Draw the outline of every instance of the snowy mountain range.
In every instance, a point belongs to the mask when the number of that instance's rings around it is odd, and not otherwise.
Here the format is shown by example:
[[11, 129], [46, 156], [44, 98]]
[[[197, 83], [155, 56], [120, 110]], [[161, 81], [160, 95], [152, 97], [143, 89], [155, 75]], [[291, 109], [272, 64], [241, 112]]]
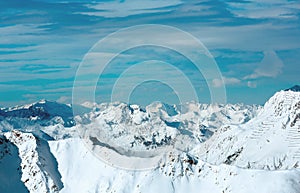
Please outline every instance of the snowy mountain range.
[[[136, 192], [167, 192], [248, 193], [256, 192], [267, 193], [300, 193], [300, 93], [296, 85], [293, 88], [278, 92], [262, 107], [257, 105], [229, 104], [224, 105], [189, 103], [181, 105], [169, 105], [157, 102], [145, 107], [120, 103], [112, 103], [84, 105], [90, 112], [73, 117], [72, 106], [44, 100], [30, 105], [0, 109], [0, 192], [22, 193], [27, 192], [35, 193], [48, 192], [74, 193], [90, 192], [94, 193], [111, 192], [129, 193]], [[155, 162], [151, 162], [155, 158], [160, 158]]]

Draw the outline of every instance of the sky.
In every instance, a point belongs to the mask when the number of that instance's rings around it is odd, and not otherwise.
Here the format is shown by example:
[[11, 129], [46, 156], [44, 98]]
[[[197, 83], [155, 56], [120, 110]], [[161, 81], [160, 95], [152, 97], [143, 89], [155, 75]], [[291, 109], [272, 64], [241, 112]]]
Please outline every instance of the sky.
[[[206, 79], [206, 74], [198, 70], [185, 55], [164, 47], [152, 45], [131, 48], [122, 52], [110, 62], [99, 76], [97, 86], [93, 91], [97, 102], [106, 102], [111, 100], [116, 83], [130, 82], [130, 77], [140, 77], [160, 75], [136, 85], [132, 90], [127, 102], [144, 104], [149, 103], [153, 100], [160, 100], [167, 103], [177, 103], [182, 102], [179, 95], [189, 95], [189, 88], [182, 84], [185, 77], [195, 90], [200, 102], [207, 103], [211, 102], [211, 96], [210, 89], [226, 88], [226, 102], [231, 103], [263, 104], [276, 92], [300, 83], [300, 70], [299, 66], [300, 54], [300, 2], [296, 0], [234, 1], [211, 0], [199, 1], [166, 0], [162, 1], [154, 0], [139, 1], [135, 0], [108, 1], [58, 0], [8, 0], [0, 0], [0, 107], [25, 104], [44, 99], [67, 103], [72, 103], [73, 89], [78, 70], [85, 56], [98, 41], [120, 30], [134, 26], [152, 24], [168, 26], [184, 31], [197, 39], [208, 50], [223, 77], [219, 78]], [[163, 34], [168, 39], [180, 44], [190, 52], [195, 51], [176, 36]], [[151, 59], [153, 63], [152, 67], [138, 68], [138, 65]], [[133, 35], [123, 34], [119, 41], [123, 44]], [[147, 38], [144, 33], [134, 38]], [[163, 64], [158, 69], [154, 68], [156, 64]], [[124, 84], [119, 88], [124, 88], [130, 84]], [[84, 81], [89, 81], [87, 73]], [[91, 89], [87, 83], [85, 89]], [[180, 90], [175, 91], [173, 85]], [[85, 100], [84, 95], [81, 100]]]

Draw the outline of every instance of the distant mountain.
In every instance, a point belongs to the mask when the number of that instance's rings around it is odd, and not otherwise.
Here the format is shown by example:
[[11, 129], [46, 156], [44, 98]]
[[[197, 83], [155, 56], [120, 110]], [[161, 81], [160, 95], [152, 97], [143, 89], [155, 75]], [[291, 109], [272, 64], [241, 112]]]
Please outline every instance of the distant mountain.
[[28, 121], [26, 122], [34, 123], [38, 123], [45, 126], [46, 125], [53, 124], [50, 122], [61, 122], [64, 126], [69, 127], [74, 126], [75, 123], [73, 119], [73, 115], [72, 108], [68, 105], [55, 102], [46, 100], [41, 100], [41, 101], [34, 103], [26, 105], [7, 108], [3, 108], [0, 112], [0, 116], [12, 121], [15, 119], [22, 119]]
[[[261, 107], [256, 105], [230, 104], [225, 105], [209, 104], [187, 103], [179, 106], [173, 105], [168, 105], [159, 102], [155, 102], [144, 108], [137, 105], [130, 105], [123, 103], [105, 103], [97, 106], [97, 110], [87, 114], [80, 119], [77, 119], [77, 126], [90, 135], [94, 132], [93, 138], [100, 138], [107, 143], [122, 144], [122, 147], [129, 151], [153, 149], [170, 145], [175, 146], [180, 149], [190, 148], [194, 145], [207, 139], [221, 126], [225, 124], [241, 124], [247, 122], [257, 115]], [[181, 145], [177, 142], [182, 140], [187, 137], [188, 142]], [[124, 151], [119, 148], [119, 151]]]
[[300, 92], [300, 86], [298, 85], [296, 85], [288, 89], [285, 89], [285, 91], [289, 91]]

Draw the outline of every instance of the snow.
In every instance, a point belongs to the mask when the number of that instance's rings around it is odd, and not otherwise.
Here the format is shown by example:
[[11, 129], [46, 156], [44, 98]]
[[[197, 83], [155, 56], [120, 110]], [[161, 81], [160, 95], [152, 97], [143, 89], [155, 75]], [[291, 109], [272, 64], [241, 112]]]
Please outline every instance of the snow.
[[0, 192], [19, 192], [21, 193], [28, 192], [28, 190], [24, 184], [21, 180], [21, 177], [22, 173], [20, 170], [21, 159], [20, 159], [18, 151], [18, 148], [8, 141], [6, 137], [2, 135], [3, 136], [0, 136], [0, 185]]
[[22, 173], [21, 181], [23, 182], [29, 191], [33, 193], [48, 192], [58, 192], [58, 187], [53, 181], [49, 174], [44, 168], [39, 159], [43, 156], [37, 152], [37, 140], [32, 134], [19, 132], [14, 130], [15, 131], [5, 133], [4, 136], [12, 143], [18, 148], [19, 157], [21, 158], [21, 162], [20, 166]]
[[[267, 193], [299, 193], [300, 187], [300, 93], [291, 91], [279, 91], [262, 107], [254, 105], [232, 104], [225, 105], [189, 103], [181, 105], [169, 105], [157, 102], [144, 108], [137, 105], [120, 103], [100, 104], [92, 104], [93, 108], [88, 114], [75, 116], [76, 124], [66, 125], [66, 121], [72, 121], [74, 117], [70, 117], [70, 106], [47, 101], [40, 102], [27, 106], [15, 108], [6, 108], [0, 115], [0, 192], [39, 192], [80, 193], [84, 192], [99, 193], [109, 192], [122, 193], [150, 193], [154, 192], [175, 193], [187, 192], [194, 193], [250, 193], [254, 192]], [[45, 113], [49, 113], [50, 117], [44, 117]]]
[[[207, 154], [202, 155], [204, 160], [214, 164], [219, 164], [225, 162], [227, 158], [242, 149], [242, 150], [236, 159], [233, 164], [239, 167], [245, 168], [249, 167], [253, 168], [273, 170], [278, 169], [291, 169], [296, 167], [299, 165], [300, 155], [300, 122], [297, 118], [300, 114], [300, 92], [282, 91], [277, 93], [266, 103], [264, 107], [257, 116], [247, 123], [242, 125], [232, 126], [232, 125], [221, 128], [219, 133], [214, 137], [218, 140], [211, 141], [212, 145], [208, 146], [212, 149]], [[194, 150], [196, 152], [202, 152], [207, 150], [199, 148]]]
[[[50, 142], [50, 145], [55, 157], [58, 157], [59, 169], [63, 177], [62, 182], [67, 185], [61, 190], [62, 193], [67, 192], [117, 192], [130, 193], [141, 192], [145, 193], [158, 192], [170, 193], [177, 192], [187, 192], [196, 193], [200, 190], [205, 193], [216, 192], [236, 192], [240, 193], [259, 192], [269, 192], [280, 193], [284, 192], [289, 193], [296, 192], [300, 189], [299, 178], [300, 174], [298, 170], [282, 171], [270, 171], [243, 169], [222, 164], [218, 166], [211, 165], [200, 160], [196, 165], [191, 165], [183, 160], [188, 158], [181, 154], [172, 162], [172, 156], [165, 166], [161, 165], [160, 167], [153, 170], [137, 171], [132, 171], [117, 169], [104, 163], [93, 155], [84, 145], [82, 140], [78, 138], [71, 139]], [[79, 173], [81, 177], [77, 177]]]

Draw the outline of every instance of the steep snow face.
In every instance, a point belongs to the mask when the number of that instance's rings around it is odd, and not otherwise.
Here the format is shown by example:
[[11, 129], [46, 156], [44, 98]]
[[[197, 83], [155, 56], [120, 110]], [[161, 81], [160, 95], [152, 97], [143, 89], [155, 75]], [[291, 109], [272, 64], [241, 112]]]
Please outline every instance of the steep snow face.
[[0, 192], [18, 192], [22, 193], [29, 192], [25, 185], [24, 184], [21, 180], [22, 173], [20, 163], [21, 165], [21, 160], [19, 156], [18, 148], [12, 143], [4, 136], [0, 134]]
[[[47, 149], [47, 145], [48, 143], [39, 139], [35, 138], [32, 134], [28, 133], [23, 133], [19, 131], [15, 131], [3, 133], [6, 139], [5, 144], [13, 144], [15, 148], [17, 148], [19, 159], [21, 159], [21, 162], [18, 168], [17, 167], [18, 171], [22, 172], [21, 180], [29, 191], [29, 192], [34, 193], [46, 192], [53, 193], [57, 192], [64, 186], [60, 180], [61, 177], [57, 169], [57, 164], [56, 160], [50, 152], [49, 145]], [[16, 158], [12, 158], [12, 161], [17, 160]], [[5, 158], [9, 157], [8, 155], [4, 155]]]
[[299, 168], [300, 154], [300, 93], [291, 91], [282, 91], [275, 94], [265, 105], [262, 111], [253, 119], [244, 125], [234, 126], [226, 126], [220, 129], [207, 143], [195, 150], [195, 154], [201, 154], [201, 158], [213, 164], [218, 164], [225, 163], [244, 168], [250, 168], [274, 170], [279, 169], [284, 169]]

